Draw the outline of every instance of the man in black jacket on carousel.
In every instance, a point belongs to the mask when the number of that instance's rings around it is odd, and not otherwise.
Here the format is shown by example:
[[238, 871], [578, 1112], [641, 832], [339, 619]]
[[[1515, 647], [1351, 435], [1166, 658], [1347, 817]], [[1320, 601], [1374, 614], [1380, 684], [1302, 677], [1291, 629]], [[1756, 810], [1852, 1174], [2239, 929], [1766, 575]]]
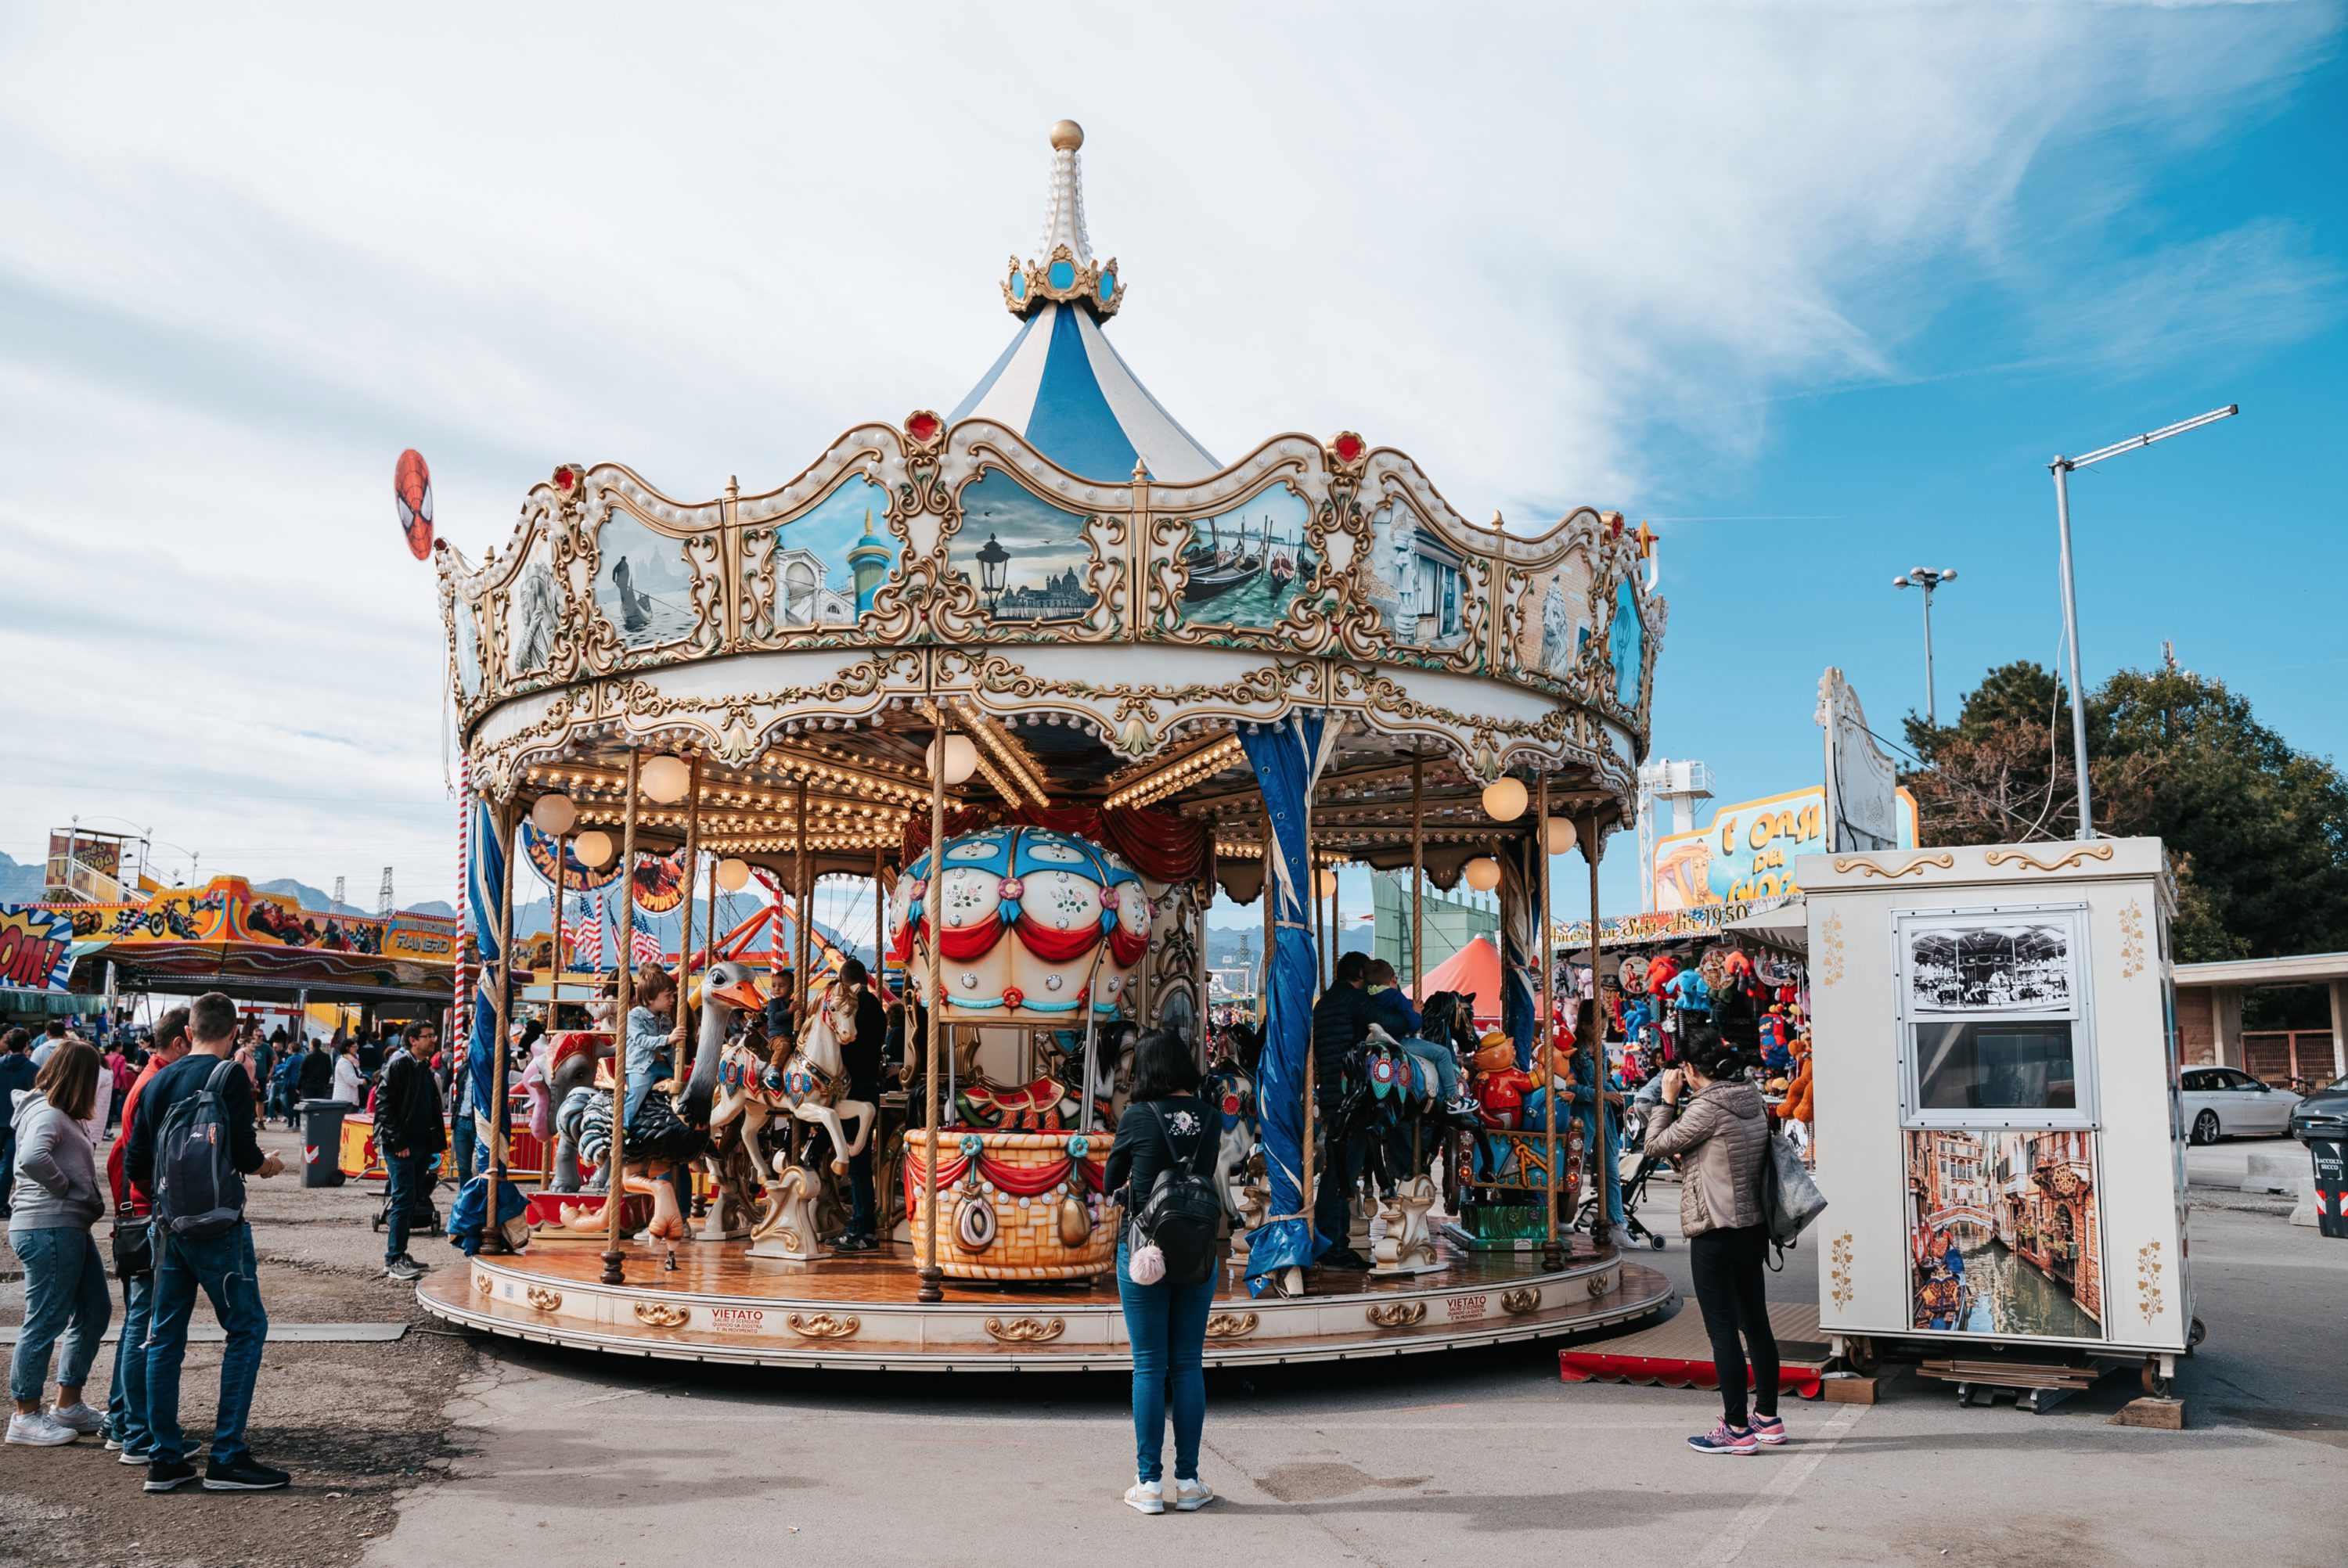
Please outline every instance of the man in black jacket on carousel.
[[1362, 1050], [1371, 1021], [1371, 1005], [1366, 988], [1369, 955], [1355, 950], [1338, 957], [1334, 980], [1316, 1002], [1312, 1016], [1315, 1119], [1323, 1139], [1313, 1225], [1334, 1245], [1318, 1261], [1318, 1267], [1354, 1271], [1368, 1270], [1372, 1264], [1350, 1246], [1351, 1203], [1366, 1146], [1366, 1133], [1342, 1135], [1338, 1124], [1349, 1085], [1361, 1072]]
[[[841, 1042], [843, 1066], [849, 1079], [850, 1098], [876, 1106], [875, 1116], [881, 1091], [882, 1050], [887, 1027], [885, 1008], [870, 985], [862, 961], [850, 957], [840, 966], [839, 983], [856, 987], [854, 1040]], [[870, 1252], [878, 1246], [873, 1169], [874, 1129], [865, 1129], [864, 1149], [849, 1161], [851, 1210], [846, 1230], [829, 1245], [840, 1252]]]

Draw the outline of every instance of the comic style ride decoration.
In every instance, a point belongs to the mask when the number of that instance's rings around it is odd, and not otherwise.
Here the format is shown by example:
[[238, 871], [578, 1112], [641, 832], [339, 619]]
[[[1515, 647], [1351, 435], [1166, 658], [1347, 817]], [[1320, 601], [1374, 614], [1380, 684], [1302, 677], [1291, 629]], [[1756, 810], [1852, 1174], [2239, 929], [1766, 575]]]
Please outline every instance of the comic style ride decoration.
[[1007, 1020], [1062, 1024], [1116, 1014], [1148, 941], [1148, 907], [1139, 876], [1113, 854], [1073, 835], [1022, 825], [948, 839], [940, 886], [943, 921], [933, 920], [924, 905], [930, 879], [929, 855], [919, 856], [900, 879], [891, 921], [892, 958], [907, 965], [911, 986], [923, 999], [932, 933], [938, 929], [941, 988], [950, 1020]]
[[433, 499], [428, 468], [421, 454], [411, 448], [402, 452], [396, 464], [394, 487], [398, 519], [402, 533], [413, 555], [420, 561], [430, 559], [434, 540]]

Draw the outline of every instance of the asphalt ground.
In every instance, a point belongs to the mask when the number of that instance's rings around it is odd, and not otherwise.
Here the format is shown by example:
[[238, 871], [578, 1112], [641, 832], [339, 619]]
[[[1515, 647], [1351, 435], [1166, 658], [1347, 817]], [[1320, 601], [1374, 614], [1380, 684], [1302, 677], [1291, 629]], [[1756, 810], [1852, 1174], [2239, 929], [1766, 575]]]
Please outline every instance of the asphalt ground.
[[[1754, 1459], [1699, 1457], [1681, 1441], [1716, 1413], [1709, 1394], [1558, 1381], [1554, 1348], [1210, 1376], [1203, 1474], [1222, 1498], [1200, 1515], [1144, 1517], [1118, 1505], [1132, 1452], [1124, 1379], [1107, 1377], [888, 1377], [717, 1368], [615, 1358], [458, 1336], [417, 1313], [408, 1292], [381, 1278], [376, 1184], [306, 1192], [285, 1180], [256, 1185], [253, 1210], [265, 1294], [276, 1322], [408, 1321], [396, 1344], [272, 1344], [252, 1427], [256, 1451], [297, 1474], [284, 1494], [149, 1496], [92, 1441], [57, 1451], [0, 1448], [0, 1564], [540, 1563], [706, 1565], [732, 1562], [1040, 1563], [1095, 1553], [1143, 1564], [1238, 1552], [1287, 1563], [1413, 1563], [1569, 1553], [1703, 1563], [2147, 1564], [2251, 1553], [2264, 1565], [2338, 1563], [2348, 1483], [2348, 1245], [2289, 1225], [2272, 1204], [2219, 1208], [2219, 1187], [2199, 1190], [2191, 1253], [2196, 1304], [2210, 1338], [2178, 1374], [2190, 1427], [2176, 1434], [2106, 1424], [2138, 1389], [2121, 1374], [2039, 1416], [2007, 1407], [1960, 1409], [1945, 1387], [1897, 1374], [1874, 1407], [1788, 1403], [1794, 1441]], [[1641, 1259], [1687, 1286], [1672, 1188], [1660, 1184], [1646, 1217], [1673, 1239]], [[207, 1430], [217, 1347], [191, 1348], [183, 1422]], [[1803, 1247], [1770, 1285], [1779, 1299], [1814, 1299], [1817, 1259]], [[2197, 1181], [2240, 1181], [2240, 1144], [2190, 1154]], [[0, 1283], [0, 1323], [19, 1318], [22, 1286]], [[430, 1238], [414, 1249], [428, 1262], [454, 1255]]]

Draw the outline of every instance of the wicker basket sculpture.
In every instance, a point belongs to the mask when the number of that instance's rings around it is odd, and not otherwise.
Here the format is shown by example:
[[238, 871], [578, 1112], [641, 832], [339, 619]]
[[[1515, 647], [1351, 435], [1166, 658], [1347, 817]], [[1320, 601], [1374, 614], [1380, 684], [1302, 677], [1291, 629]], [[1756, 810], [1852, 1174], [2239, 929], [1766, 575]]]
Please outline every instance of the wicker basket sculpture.
[[[948, 1127], [939, 1149], [938, 1184], [945, 1197], [938, 1216], [940, 1267], [948, 1277], [994, 1281], [1067, 1280], [1107, 1275], [1113, 1270], [1119, 1211], [1102, 1193], [1102, 1178], [1111, 1141], [1109, 1133], [1011, 1132]], [[907, 1211], [918, 1256], [926, 1238], [928, 1129], [913, 1128], [907, 1132], [904, 1167]]]

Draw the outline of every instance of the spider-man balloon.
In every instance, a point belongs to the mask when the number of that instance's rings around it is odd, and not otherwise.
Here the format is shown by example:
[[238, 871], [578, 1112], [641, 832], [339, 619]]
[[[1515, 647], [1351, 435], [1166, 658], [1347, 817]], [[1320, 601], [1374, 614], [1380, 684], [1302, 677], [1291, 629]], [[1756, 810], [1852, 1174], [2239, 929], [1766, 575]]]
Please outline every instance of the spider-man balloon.
[[395, 496], [400, 525], [412, 552], [418, 560], [429, 559], [433, 543], [433, 505], [428, 468], [422, 455], [411, 448], [399, 455], [395, 470]]

